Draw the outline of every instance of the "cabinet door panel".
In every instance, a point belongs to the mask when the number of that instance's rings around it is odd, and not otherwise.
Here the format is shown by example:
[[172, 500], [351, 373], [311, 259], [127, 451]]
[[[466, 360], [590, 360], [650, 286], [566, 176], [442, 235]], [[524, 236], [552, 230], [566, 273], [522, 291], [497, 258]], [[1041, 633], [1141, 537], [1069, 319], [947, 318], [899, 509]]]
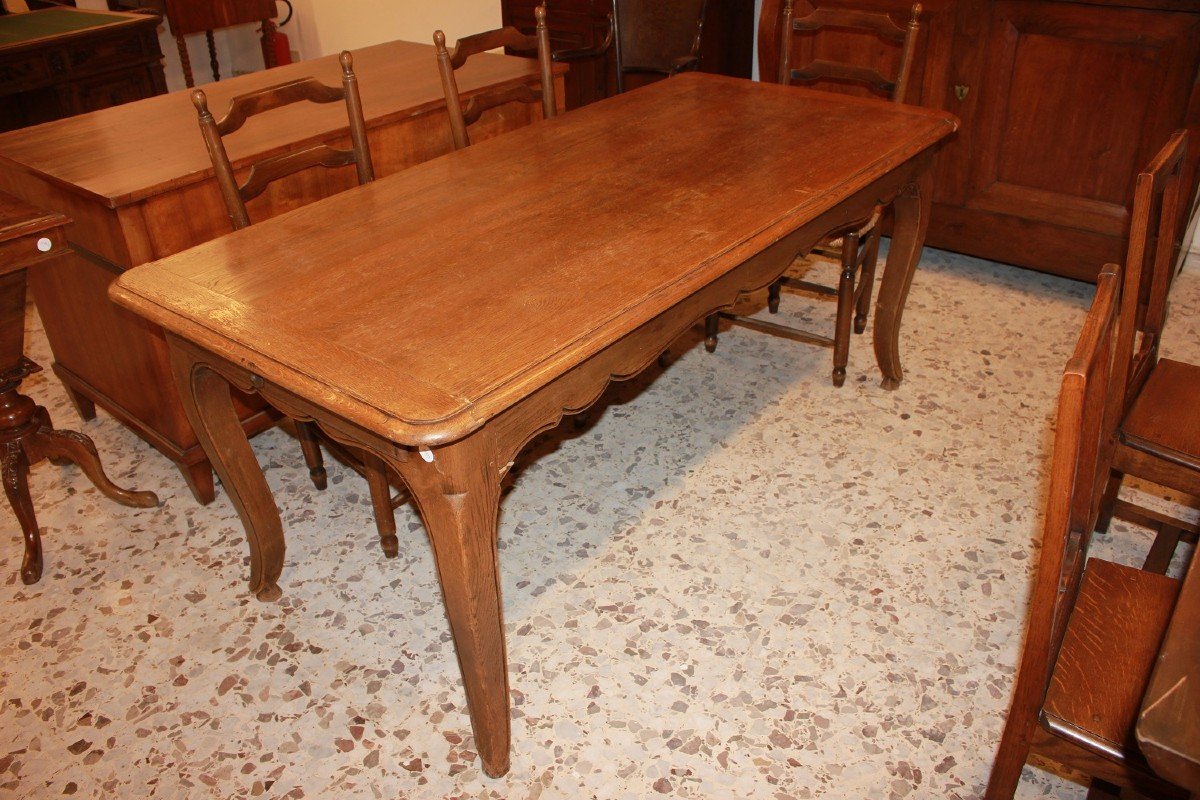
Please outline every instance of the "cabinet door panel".
[[969, 132], [975, 144], [974, 167], [966, 200], [967, 207], [1123, 237], [1135, 175], [1176, 128], [1187, 124], [1181, 111], [1187, 107], [1200, 53], [1200, 23], [1195, 16], [1157, 11], [1016, 0], [1000, 0], [992, 4], [978, 115]]

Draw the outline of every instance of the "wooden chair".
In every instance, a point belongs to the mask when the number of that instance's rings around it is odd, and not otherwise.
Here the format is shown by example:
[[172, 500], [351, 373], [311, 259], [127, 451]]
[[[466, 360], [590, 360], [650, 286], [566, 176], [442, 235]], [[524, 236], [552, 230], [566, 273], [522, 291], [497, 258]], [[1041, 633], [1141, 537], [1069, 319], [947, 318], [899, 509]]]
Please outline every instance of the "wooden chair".
[[616, 92], [625, 92], [625, 76], [632, 74], [669, 76], [699, 68], [701, 39], [707, 8], [707, 0], [613, 0], [609, 34], [602, 44], [593, 48], [557, 51], [553, 55], [554, 61], [566, 61], [601, 56], [614, 47]]
[[[467, 127], [475, 122], [489, 109], [512, 102], [541, 103], [543, 118], [551, 118], [557, 115], [549, 36], [546, 20], [546, 8], [544, 3], [535, 9], [536, 31], [535, 35], [527, 35], [510, 26], [469, 36], [458, 40], [452, 53], [447, 50], [444, 31], [436, 30], [433, 37], [450, 120], [455, 150], [470, 145]], [[525, 84], [475, 94], [464, 101], [458, 90], [455, 71], [462, 67], [470, 56], [503, 47], [519, 51], [537, 51], [542, 82], [537, 90]]]
[[1120, 268], [1108, 264], [1099, 276], [1096, 296], [1062, 381], [1042, 548], [1031, 600], [1026, 637], [1013, 698], [985, 796], [990, 800], [1012, 797], [1029, 756], [1035, 753], [1093, 776], [1098, 795], [1116, 786], [1131, 787], [1154, 796], [1187, 796], [1151, 773], [1134, 742], [1134, 724], [1175, 602], [1179, 582], [1151, 572], [1086, 557], [1114, 448], [1106, 422], [1117, 399], [1114, 351], [1120, 298]]
[[[341, 88], [328, 86], [311, 77], [298, 79], [234, 97], [225, 116], [216, 121], [208, 108], [204, 90], [193, 90], [192, 99], [199, 115], [199, 122], [231, 223], [235, 231], [251, 225], [245, 202], [258, 196], [274, 181], [304, 170], [316, 167], [333, 168], [355, 166], [359, 185], [372, 181], [374, 176], [357, 82], [350, 52], [342, 52], [340, 59], [343, 75]], [[223, 138], [243, 127], [249, 117], [301, 101], [320, 103], [344, 102], [347, 110], [352, 148], [338, 150], [323, 143], [300, 150], [269, 157], [254, 163], [243, 183], [238, 184]], [[407, 497], [403, 493], [394, 499], [391, 494], [386, 468], [376, 457], [362, 453], [359, 458], [349, 457], [346, 461], [368, 480], [382, 549], [391, 558], [399, 552], [393, 509]], [[314, 486], [323, 490], [327, 483], [317, 428], [314, 423], [297, 421], [295, 426]]]
[[[1121, 391], [1116, 453], [1098, 530], [1106, 530], [1114, 511], [1127, 518], [1145, 511], [1116, 500], [1125, 473], [1200, 498], [1200, 366], [1157, 357], [1167, 309], [1167, 298], [1180, 251], [1177, 239], [1184, 195], [1181, 177], [1187, 145], [1187, 131], [1177, 131], [1137, 180], [1131, 220], [1124, 294], [1117, 351], [1120, 367]], [[1196, 526], [1177, 520], [1163, 520], [1159, 530], [1175, 530], [1175, 541], [1164, 540], [1154, 568], [1164, 571], [1179, 537], [1195, 538]]]
[[[778, 82], [785, 85], [825, 82], [858, 84], [888, 96], [893, 103], [904, 103], [907, 99], [914, 58], [915, 45], [920, 29], [921, 3], [913, 4], [907, 26], [897, 26], [887, 14], [822, 7], [799, 19], [793, 19], [793, 0], [786, 0], [782, 22]], [[863, 333], [869, 315], [879, 244], [879, 223], [886, 208], [877, 206], [869, 219], [832, 233], [814, 252], [839, 260], [841, 269], [837, 288], [786, 276], [773, 283], [768, 289], [768, 311], [774, 315], [778, 311], [782, 288], [786, 286], [815, 294], [837, 297], [837, 312], [833, 337], [780, 324], [725, 312], [711, 315], [706, 319], [706, 350], [713, 353], [718, 343], [718, 321], [722, 318], [745, 327], [799, 341], [833, 348], [832, 382], [841, 387], [845, 380], [852, 324], [855, 333]], [[828, 28], [869, 33], [901, 46], [897, 73], [889, 79], [873, 68], [818, 58], [799, 68], [792, 66], [793, 39], [796, 33], [816, 33]]]

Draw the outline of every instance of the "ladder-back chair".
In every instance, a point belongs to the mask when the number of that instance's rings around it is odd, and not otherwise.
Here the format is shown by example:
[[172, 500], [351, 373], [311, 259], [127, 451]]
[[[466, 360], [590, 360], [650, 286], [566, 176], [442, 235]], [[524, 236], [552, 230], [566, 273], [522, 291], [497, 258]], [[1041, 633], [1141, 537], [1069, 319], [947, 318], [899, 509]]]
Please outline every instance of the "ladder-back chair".
[[[445, 95], [455, 150], [470, 145], [467, 127], [477, 121], [485, 111], [512, 102], [541, 103], [543, 118], [552, 118], [558, 114], [554, 86], [549, 34], [546, 22], [546, 8], [544, 3], [535, 9], [536, 31], [534, 35], [527, 35], [510, 26], [469, 36], [458, 40], [452, 52], [447, 50], [445, 33], [438, 29], [433, 36], [439, 70]], [[459, 92], [455, 74], [467, 61], [470, 56], [503, 47], [519, 51], [537, 51], [541, 85], [536, 88], [523, 84], [477, 93], [464, 100]]]
[[[913, 4], [907, 25], [898, 25], [886, 14], [847, 9], [820, 7], [804, 17], [793, 19], [793, 0], [788, 0], [784, 5], [777, 81], [782, 84], [858, 84], [887, 96], [893, 103], [906, 103], [920, 28], [921, 4]], [[705, 347], [712, 353], [718, 344], [718, 323], [721, 317], [739, 325], [791, 339], [833, 348], [832, 381], [836, 387], [844, 384], [848, 361], [851, 327], [857, 333], [863, 333], [869, 315], [879, 244], [879, 223], [886, 208], [877, 207], [869, 219], [835, 232], [816, 248], [815, 252], [836, 259], [841, 267], [836, 288], [785, 275], [768, 288], [768, 312], [777, 313], [784, 286], [838, 299], [833, 337], [725, 311], [707, 317]], [[800, 66], [793, 65], [793, 41], [798, 33], [815, 35], [827, 28], [871, 34], [900, 47], [897, 72], [889, 78], [873, 67], [818, 58]]]
[[[1124, 293], [1117, 351], [1119, 370], [1115, 460], [1098, 529], [1106, 530], [1113, 513], [1142, 522], [1147, 510], [1116, 500], [1125, 473], [1200, 498], [1200, 366], [1157, 356], [1167, 313], [1168, 296], [1179, 255], [1178, 234], [1184, 196], [1181, 176], [1187, 148], [1187, 131], [1177, 131], [1137, 179], [1131, 219]], [[1195, 538], [1195, 524], [1167, 518], [1154, 520], [1161, 532], [1174, 531], [1173, 539], [1160, 538], [1161, 550], [1156, 553], [1153, 568], [1165, 571], [1179, 537]]]
[[[374, 170], [369, 149], [360, 97], [351, 54], [345, 51], [341, 54], [342, 86], [327, 86], [313, 77], [298, 79], [234, 97], [225, 115], [218, 120], [210, 113], [204, 90], [193, 90], [192, 99], [199, 116], [199, 123], [232, 226], [236, 231], [252, 224], [245, 203], [262, 194], [272, 182], [311, 168], [355, 167], [359, 185], [374, 181]], [[223, 139], [242, 128], [250, 117], [295, 103], [304, 101], [323, 104], [344, 101], [347, 111], [351, 144], [349, 149], [334, 148], [324, 143], [262, 159], [253, 164], [245, 180], [239, 185]], [[395, 556], [399, 550], [393, 508], [407, 497], [403, 492], [392, 498], [386, 467], [379, 459], [364, 453], [349, 454], [348, 463], [367, 478], [382, 548], [387, 556]], [[315, 423], [297, 421], [295, 426], [313, 483], [320, 490], [328, 484]]]
[[1131, 787], [1155, 796], [1187, 796], [1152, 772], [1135, 745], [1134, 726], [1164, 634], [1174, 609], [1179, 582], [1153, 572], [1087, 557], [1114, 449], [1107, 421], [1118, 393], [1112, 391], [1119, 367], [1114, 357], [1121, 292], [1121, 269], [1108, 264], [1098, 277], [1097, 292], [1062, 380], [1042, 546], [1030, 604], [1026, 636], [1014, 693], [985, 797], [989, 800], [1011, 799], [1028, 758], [1034, 753], [1091, 775], [1098, 795], [1111, 797], [1114, 787]]

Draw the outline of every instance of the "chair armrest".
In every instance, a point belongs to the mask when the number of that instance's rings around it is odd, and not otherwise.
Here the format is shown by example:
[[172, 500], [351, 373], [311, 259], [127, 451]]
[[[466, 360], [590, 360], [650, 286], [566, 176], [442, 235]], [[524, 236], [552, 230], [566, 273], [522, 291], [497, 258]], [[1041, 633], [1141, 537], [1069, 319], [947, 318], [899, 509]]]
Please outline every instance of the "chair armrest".
[[685, 71], [692, 71], [697, 70], [700, 64], [700, 60], [698, 56], [692, 55], [688, 55], [673, 59], [670, 74], [674, 74]]
[[553, 61], [560, 62], [600, 56], [607, 52], [613, 44], [614, 36], [613, 16], [608, 14], [608, 29], [605, 40], [597, 47], [561, 50], [552, 52], [551, 57]]

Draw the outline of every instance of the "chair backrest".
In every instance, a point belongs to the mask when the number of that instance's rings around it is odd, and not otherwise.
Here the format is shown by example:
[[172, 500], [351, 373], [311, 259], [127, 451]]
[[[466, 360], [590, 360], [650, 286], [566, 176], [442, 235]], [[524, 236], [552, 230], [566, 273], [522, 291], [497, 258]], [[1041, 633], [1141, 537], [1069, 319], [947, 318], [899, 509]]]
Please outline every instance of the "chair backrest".
[[1098, 277], [1096, 294], [1062, 379], [1054, 441], [1049, 492], [1039, 565], [1031, 601], [1029, 625], [1021, 668], [1023, 674], [1035, 676], [1031, 684], [1040, 687], [1035, 697], [1015, 698], [1014, 702], [1040, 703], [1064, 634], [1086, 560], [1087, 552], [1109, 475], [1115, 444], [1105, 426], [1113, 396], [1110, 390], [1115, 362], [1114, 357], [1121, 292], [1121, 267], [1107, 264]]
[[[904, 26], [897, 25], [887, 14], [856, 10], [820, 7], [803, 17], [793, 18], [793, 0], [786, 0], [780, 30], [780, 43], [777, 80], [781, 84], [828, 82], [858, 84], [885, 95], [898, 104], [906, 102], [913, 68], [915, 45], [920, 29], [921, 3], [912, 5], [909, 22]], [[793, 65], [795, 33], [816, 33], [825, 29], [835, 29], [872, 34], [901, 46], [900, 60], [895, 74], [888, 77], [872, 66], [818, 57], [799, 67]]]
[[[442, 30], [435, 31], [433, 38], [456, 150], [470, 145], [467, 126], [474, 123], [488, 109], [514, 101], [530, 103], [541, 102], [544, 118], [557, 116], [557, 109], [553, 79], [549, 34], [546, 22], [546, 8], [544, 2], [535, 9], [536, 33], [529, 36], [510, 26], [469, 36], [458, 40], [452, 52], [447, 50], [445, 36]], [[540, 87], [535, 89], [525, 83], [472, 95], [464, 105], [458, 89], [455, 71], [463, 66], [471, 55], [503, 47], [519, 51], [536, 51], [540, 70]]]
[[1120, 395], [1114, 409], [1121, 416], [1137, 396], [1155, 363], [1167, 309], [1167, 298], [1179, 252], [1178, 237], [1183, 198], [1181, 176], [1187, 145], [1187, 131], [1181, 130], [1173, 134], [1147, 167], [1137, 178], [1131, 215], [1117, 354], [1119, 377], [1115, 391]]
[[[272, 181], [315, 166], [331, 168], [356, 165], [359, 185], [374, 180], [374, 172], [366, 136], [364, 117], [351, 53], [343, 51], [340, 57], [342, 84], [341, 88], [328, 86], [311, 77], [294, 80], [234, 97], [225, 115], [217, 121], [209, 111], [205, 91], [196, 89], [191, 96], [199, 115], [199, 123], [231, 221], [236, 230], [250, 225], [245, 203], [262, 193]], [[260, 160], [253, 165], [244, 183], [238, 184], [222, 137], [241, 129], [249, 117], [301, 101], [320, 103], [345, 102], [348, 114], [352, 148], [346, 151], [322, 144]]]
[[678, 71], [684, 61], [698, 58], [702, 32], [706, 11], [706, 0], [613, 0], [613, 22], [615, 29], [617, 72], [652, 72], [669, 74]]

